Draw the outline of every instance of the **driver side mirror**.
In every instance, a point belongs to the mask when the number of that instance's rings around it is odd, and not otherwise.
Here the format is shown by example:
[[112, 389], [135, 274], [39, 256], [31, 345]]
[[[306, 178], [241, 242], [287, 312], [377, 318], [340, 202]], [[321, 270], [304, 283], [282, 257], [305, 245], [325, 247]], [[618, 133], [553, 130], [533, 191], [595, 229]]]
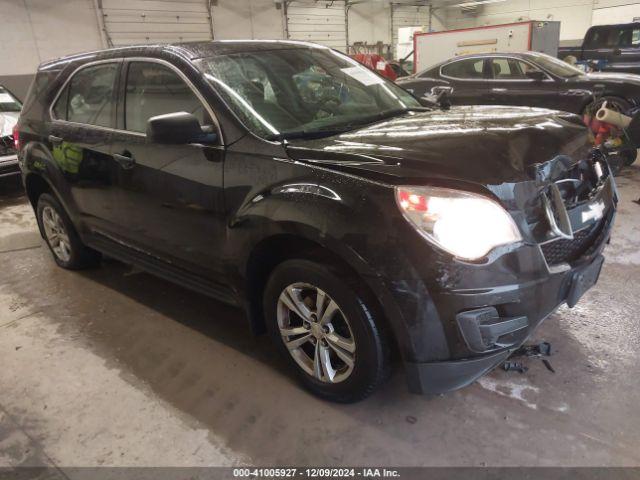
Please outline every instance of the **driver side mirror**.
[[431, 90], [431, 95], [432, 95], [438, 98], [438, 99], [446, 96], [450, 96], [453, 92], [454, 88], [450, 86], [434, 86]]
[[423, 106], [432, 107], [434, 106], [447, 110], [451, 107], [451, 102], [449, 96], [454, 92], [454, 88], [450, 86], [435, 86], [431, 89], [430, 93], [420, 98], [420, 102]]
[[542, 81], [546, 78], [546, 74], [540, 70], [530, 70], [525, 73], [525, 76], [529, 79], [536, 81]]
[[147, 121], [147, 128], [146, 135], [149, 142], [161, 144], [185, 144], [197, 142], [212, 143], [216, 138], [217, 134], [205, 132], [198, 120], [194, 115], [186, 112], [175, 112], [173, 113], [165, 114], [152, 117]]

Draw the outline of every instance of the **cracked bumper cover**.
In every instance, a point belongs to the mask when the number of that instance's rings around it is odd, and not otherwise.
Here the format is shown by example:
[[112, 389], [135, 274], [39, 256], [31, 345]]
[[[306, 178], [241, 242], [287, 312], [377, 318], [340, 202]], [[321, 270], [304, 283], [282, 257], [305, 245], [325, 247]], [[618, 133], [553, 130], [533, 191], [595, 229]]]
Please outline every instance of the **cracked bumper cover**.
[[[497, 331], [507, 338], [502, 343], [498, 341], [497, 347], [488, 352], [467, 358], [454, 360], [422, 363], [406, 362], [409, 390], [414, 393], [431, 394], [439, 394], [467, 386], [503, 362], [532, 335], [536, 328], [563, 303], [575, 304], [579, 297], [596, 283], [604, 258], [600, 253], [604, 247], [604, 241], [593, 255], [575, 267], [551, 275], [542, 281], [525, 285], [513, 285], [513, 291], [518, 291], [521, 298], [517, 307], [523, 314], [522, 316], [492, 319], [494, 325], [498, 325]], [[504, 300], [502, 294], [496, 295], [489, 293], [475, 300], [480, 305], [489, 305], [496, 304]], [[479, 315], [485, 315], [487, 308], [482, 306], [476, 310]], [[522, 324], [522, 317], [526, 314], [527, 323], [526, 328]], [[482, 328], [478, 328], [480, 337], [487, 334]], [[475, 344], [467, 341], [471, 350]], [[463, 328], [462, 337], [468, 338]]]

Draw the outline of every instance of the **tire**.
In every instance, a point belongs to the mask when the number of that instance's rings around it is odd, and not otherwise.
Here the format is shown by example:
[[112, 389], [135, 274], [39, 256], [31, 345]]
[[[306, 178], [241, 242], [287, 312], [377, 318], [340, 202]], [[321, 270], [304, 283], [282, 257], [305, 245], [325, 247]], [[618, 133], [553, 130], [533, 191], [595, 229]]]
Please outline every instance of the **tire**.
[[47, 193], [43, 193], [38, 199], [37, 208], [37, 219], [39, 227], [56, 263], [63, 268], [73, 270], [88, 268], [99, 264], [101, 257], [100, 253], [86, 246], [82, 243], [72, 222], [64, 209], [55, 197]]
[[[361, 400], [370, 395], [389, 375], [389, 346], [382, 322], [375, 313], [376, 309], [368, 307], [365, 301], [366, 293], [359, 291], [359, 282], [339, 270], [307, 260], [286, 260], [274, 270], [267, 283], [263, 299], [267, 328], [278, 348], [293, 368], [301, 382], [309, 391], [324, 399], [336, 402], [349, 403]], [[290, 306], [293, 298], [303, 305], [311, 316], [299, 315], [289, 308], [283, 298], [287, 299]], [[295, 335], [284, 336], [280, 327], [297, 329]], [[318, 308], [318, 297], [324, 292], [324, 307]], [[299, 341], [303, 341], [298, 348], [293, 347]], [[323, 310], [327, 316], [318, 315]], [[332, 305], [331, 300], [337, 305], [337, 309]], [[305, 326], [305, 317], [310, 319]]]

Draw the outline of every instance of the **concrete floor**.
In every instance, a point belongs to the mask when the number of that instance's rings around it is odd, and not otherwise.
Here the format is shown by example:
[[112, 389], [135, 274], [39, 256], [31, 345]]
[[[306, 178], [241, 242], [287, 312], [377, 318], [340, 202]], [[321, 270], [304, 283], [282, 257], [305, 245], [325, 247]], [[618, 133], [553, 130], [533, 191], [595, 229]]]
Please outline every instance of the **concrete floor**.
[[526, 374], [496, 371], [466, 389], [437, 398], [408, 395], [401, 368], [397, 368], [389, 383], [370, 399], [355, 405], [336, 405], [320, 401], [298, 388], [266, 337], [251, 338], [241, 312], [110, 260], [92, 272], [68, 272], [56, 267], [36, 231], [33, 214], [24, 197], [5, 198], [0, 206], [0, 466], [35, 465], [82, 466], [105, 465], [168, 465], [183, 466], [253, 464], [418, 466], [423, 465], [573, 465], [640, 466], [640, 380], [638, 374], [640, 354], [640, 205], [631, 201], [640, 198], [640, 165], [624, 171], [618, 180], [622, 198], [615, 232], [599, 284], [573, 309], [562, 308], [543, 325], [536, 337], [552, 342], [554, 375], [538, 359], [525, 360], [531, 369]]

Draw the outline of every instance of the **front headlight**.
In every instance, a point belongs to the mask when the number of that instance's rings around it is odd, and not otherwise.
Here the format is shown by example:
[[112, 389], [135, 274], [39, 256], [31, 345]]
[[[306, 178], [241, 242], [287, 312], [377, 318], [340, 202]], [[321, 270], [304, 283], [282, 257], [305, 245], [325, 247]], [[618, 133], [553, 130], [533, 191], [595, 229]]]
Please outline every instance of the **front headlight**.
[[475, 260], [484, 256], [497, 246], [519, 241], [522, 239], [518, 229], [512, 218], [503, 207], [491, 199], [480, 195], [451, 189], [432, 187], [402, 186], [396, 188], [396, 201], [405, 218], [429, 241], [457, 257], [470, 260]]

